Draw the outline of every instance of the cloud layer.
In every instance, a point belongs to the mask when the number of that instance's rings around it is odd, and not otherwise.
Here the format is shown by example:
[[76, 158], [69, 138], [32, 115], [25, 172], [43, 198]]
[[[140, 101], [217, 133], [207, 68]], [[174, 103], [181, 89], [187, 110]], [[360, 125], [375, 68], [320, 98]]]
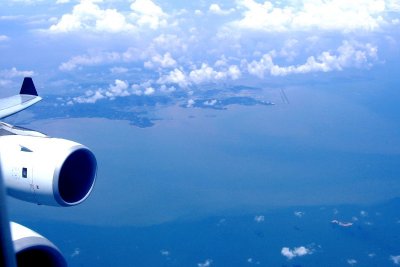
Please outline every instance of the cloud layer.
[[[180, 7], [154, 0], [111, 1], [91, 0], [68, 1], [62, 0], [53, 5], [58, 15], [38, 15], [28, 19], [34, 38], [51, 40], [47, 47], [44, 43], [42, 49], [52, 50], [57, 46], [58, 56], [43, 60], [52, 72], [56, 68], [55, 79], [73, 78], [78, 81], [87, 77], [104, 82], [99, 88], [83, 91], [81, 96], [75, 98], [74, 103], [94, 103], [99, 100], [132, 95], [152, 95], [172, 93], [178, 90], [188, 93], [208, 85], [260, 83], [289, 76], [307, 77], [316, 73], [325, 74], [358, 70], [368, 71], [378, 65], [384, 64], [390, 53], [398, 48], [398, 30], [400, 5], [394, 0], [357, 0], [350, 3], [344, 0], [310, 1], [268, 1], [240, 0], [233, 2], [186, 3]], [[0, 44], [11, 47], [19, 38], [6, 32], [0, 34]], [[122, 93], [108, 87], [118, 81], [125, 81], [127, 87]], [[34, 70], [37, 74], [49, 72], [49, 70]], [[32, 7], [40, 4], [31, 2]]]

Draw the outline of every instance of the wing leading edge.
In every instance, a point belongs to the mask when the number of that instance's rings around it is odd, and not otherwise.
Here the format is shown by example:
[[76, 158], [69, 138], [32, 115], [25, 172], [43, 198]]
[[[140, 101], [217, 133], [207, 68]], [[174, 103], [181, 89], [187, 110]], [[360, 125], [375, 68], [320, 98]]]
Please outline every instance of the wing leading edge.
[[38, 95], [32, 79], [29, 77], [25, 77], [19, 94], [9, 97], [0, 99], [0, 119], [7, 117], [21, 111], [42, 100], [42, 98]]

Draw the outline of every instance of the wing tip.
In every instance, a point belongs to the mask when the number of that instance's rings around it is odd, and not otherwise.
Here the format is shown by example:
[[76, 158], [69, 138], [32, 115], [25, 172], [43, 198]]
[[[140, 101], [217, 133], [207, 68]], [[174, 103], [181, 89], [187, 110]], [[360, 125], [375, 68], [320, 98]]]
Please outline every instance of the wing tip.
[[39, 96], [36, 90], [35, 86], [31, 77], [25, 77], [22, 84], [20, 92], [20, 94], [29, 95]]

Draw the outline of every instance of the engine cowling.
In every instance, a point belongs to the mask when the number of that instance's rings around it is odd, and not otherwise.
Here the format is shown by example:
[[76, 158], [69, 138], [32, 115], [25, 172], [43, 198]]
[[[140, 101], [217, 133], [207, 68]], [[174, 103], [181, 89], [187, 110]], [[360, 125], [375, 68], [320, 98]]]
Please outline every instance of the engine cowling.
[[0, 137], [0, 170], [5, 180], [5, 184], [9, 195], [22, 200], [35, 203], [56, 206], [70, 206], [78, 204], [85, 200], [89, 195], [93, 187], [96, 175], [97, 163], [94, 155], [87, 147], [75, 142], [63, 139], [40, 136], [7, 135]]
[[12, 221], [10, 224], [11, 228], [11, 234], [18, 267], [31, 266], [46, 266], [48, 267], [53, 266], [62, 267], [67, 266], [66, 261], [63, 256], [59, 250], [54, 244], [44, 237], [28, 228]]

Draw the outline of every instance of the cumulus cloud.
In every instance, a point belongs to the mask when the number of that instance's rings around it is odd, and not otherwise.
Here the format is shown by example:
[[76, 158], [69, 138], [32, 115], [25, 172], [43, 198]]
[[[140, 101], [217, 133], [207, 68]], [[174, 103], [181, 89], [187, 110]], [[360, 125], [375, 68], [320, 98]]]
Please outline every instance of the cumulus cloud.
[[158, 83], [163, 84], [177, 84], [181, 87], [187, 87], [191, 85], [197, 85], [206, 83], [217, 82], [228, 79], [235, 80], [241, 77], [242, 73], [237, 65], [232, 65], [225, 69], [217, 70], [210, 66], [206, 63], [202, 63], [200, 67], [193, 69], [187, 73], [181, 69], [176, 68], [158, 79]]
[[87, 31], [110, 32], [118, 32], [132, 30], [136, 27], [128, 22], [123, 14], [114, 9], [102, 9], [99, 5], [103, 0], [81, 0], [78, 4], [74, 6], [72, 12], [62, 16], [56, 24], [50, 26], [49, 31], [55, 33], [76, 31], [83, 30]]
[[254, 60], [246, 65], [249, 73], [262, 79], [267, 73], [273, 76], [285, 76], [291, 74], [301, 74], [313, 72], [321, 72], [340, 71], [345, 68], [354, 67], [371, 66], [370, 62], [377, 59], [377, 47], [368, 43], [366, 44], [351, 43], [347, 41], [343, 41], [342, 45], [334, 52], [330, 51], [325, 51], [316, 57], [312, 56], [308, 57], [305, 63], [298, 65], [280, 66], [274, 63], [274, 59], [275, 55], [274, 51], [263, 55], [259, 61]]
[[189, 99], [187, 102], [186, 107], [189, 108], [193, 107], [195, 103], [196, 102], [192, 99]]
[[155, 89], [152, 87], [147, 87], [147, 89], [146, 87], [143, 93], [143, 94], [148, 96], [153, 94], [155, 93]]
[[372, 31], [377, 29], [386, 22], [384, 18], [386, 12], [395, 10], [397, 7], [394, 5], [392, 0], [364, 0], [350, 1], [339, 0], [317, 1], [292, 1], [286, 6], [278, 6], [272, 1], [259, 2], [254, 0], [240, 0], [237, 7], [243, 11], [242, 18], [232, 23], [233, 26], [245, 29], [273, 32], [281, 32], [293, 30], [298, 31], [305, 31], [317, 29], [326, 30], [335, 30], [347, 32], [359, 30]]
[[203, 63], [199, 69], [192, 70], [189, 74], [189, 77], [192, 82], [196, 84], [213, 81], [216, 80], [220, 80], [226, 77], [224, 72], [220, 72], [216, 71], [205, 63]]
[[158, 83], [161, 84], [177, 84], [181, 87], [187, 87], [189, 84], [189, 82], [184, 71], [180, 70], [182, 69], [175, 68], [175, 69], [171, 71], [166, 75], [164, 75], [158, 79]]
[[164, 12], [160, 6], [156, 5], [153, 1], [149, 0], [136, 0], [131, 4], [131, 8], [133, 12], [131, 15], [136, 21], [139, 26], [147, 26], [154, 30], [163, 27], [167, 26], [167, 19], [168, 15]]
[[150, 60], [145, 62], [144, 65], [147, 68], [153, 68], [157, 67], [166, 68], [172, 68], [176, 66], [178, 64], [172, 56], [171, 53], [167, 52], [163, 55], [157, 54], [153, 56], [152, 56]]
[[357, 264], [357, 260], [353, 259], [348, 259], [347, 262], [349, 265], [353, 266], [353, 265]]
[[108, 90], [105, 93], [105, 95], [111, 99], [113, 99], [116, 97], [121, 97], [130, 95], [130, 93], [128, 91], [129, 86], [127, 82], [126, 81], [118, 80], [119, 79], [115, 80], [115, 84], [114, 85], [110, 85]]
[[265, 216], [261, 215], [257, 215], [254, 217], [254, 221], [258, 223], [264, 222], [265, 220]]
[[390, 256], [390, 260], [393, 261], [394, 264], [399, 265], [400, 265], [400, 255], [396, 256]]
[[86, 91], [85, 95], [84, 96], [74, 97], [72, 100], [68, 102], [68, 104], [81, 103], [88, 103], [92, 104], [97, 102], [98, 101], [103, 99], [107, 99], [112, 100], [118, 97], [125, 97], [133, 94], [133, 92], [129, 90], [129, 84], [125, 81], [123, 81], [119, 79], [115, 80], [114, 84], [110, 84], [108, 88], [106, 89], [98, 89], [94, 91], [90, 90]]
[[[102, 8], [101, 6], [102, 0], [80, 0], [80, 2], [74, 6], [71, 12], [63, 15], [58, 21], [58, 22], [50, 26], [49, 31], [55, 33], [63, 33], [77, 31], [105, 32], [112, 33], [116, 33], [137, 30], [142, 27], [150, 28], [154, 30], [167, 25], [167, 19], [168, 15], [157, 5], [152, 0], [136, 0], [130, 5], [131, 11], [129, 14], [124, 13], [112, 8]], [[59, 0], [59, 3], [64, 3], [69, 2], [64, 0]]]
[[314, 252], [312, 250], [307, 248], [303, 246], [299, 246], [301, 247], [296, 247], [292, 249], [291, 249], [288, 247], [283, 247], [281, 251], [281, 254], [287, 258], [289, 260], [290, 260], [296, 257], [299, 257], [311, 254]]
[[213, 261], [211, 259], [207, 259], [204, 263], [198, 263], [197, 266], [200, 267], [207, 267], [211, 266], [211, 265]]
[[[75, 56], [64, 62], [58, 68], [63, 71], [71, 71], [86, 66], [95, 66], [113, 63], [143, 62], [144, 67], [151, 69], [160, 69], [158, 68], [166, 69], [175, 67], [179, 64], [174, 58], [171, 51], [177, 54], [185, 52], [187, 48], [187, 46], [177, 35], [161, 34], [151, 40], [145, 49], [134, 46], [130, 46], [123, 52], [92, 50], [85, 54]], [[237, 75], [233, 69], [231, 76]]]
[[390, 256], [390, 260], [393, 261], [394, 264], [399, 265], [400, 265], [400, 255], [396, 255], [398, 256]]
[[361, 212], [360, 210], [360, 215], [363, 217], [367, 217], [368, 215], [368, 213], [366, 211], [362, 210]]
[[226, 10], [222, 9], [218, 4], [214, 3], [209, 6], [209, 12], [217, 15], [228, 15], [235, 11], [235, 9], [231, 8], [232, 9]]
[[14, 67], [13, 68], [6, 70], [4, 70], [0, 71], [0, 77], [2, 77], [8, 79], [14, 78], [17, 77], [29, 77], [34, 75], [34, 71], [21, 71]]

